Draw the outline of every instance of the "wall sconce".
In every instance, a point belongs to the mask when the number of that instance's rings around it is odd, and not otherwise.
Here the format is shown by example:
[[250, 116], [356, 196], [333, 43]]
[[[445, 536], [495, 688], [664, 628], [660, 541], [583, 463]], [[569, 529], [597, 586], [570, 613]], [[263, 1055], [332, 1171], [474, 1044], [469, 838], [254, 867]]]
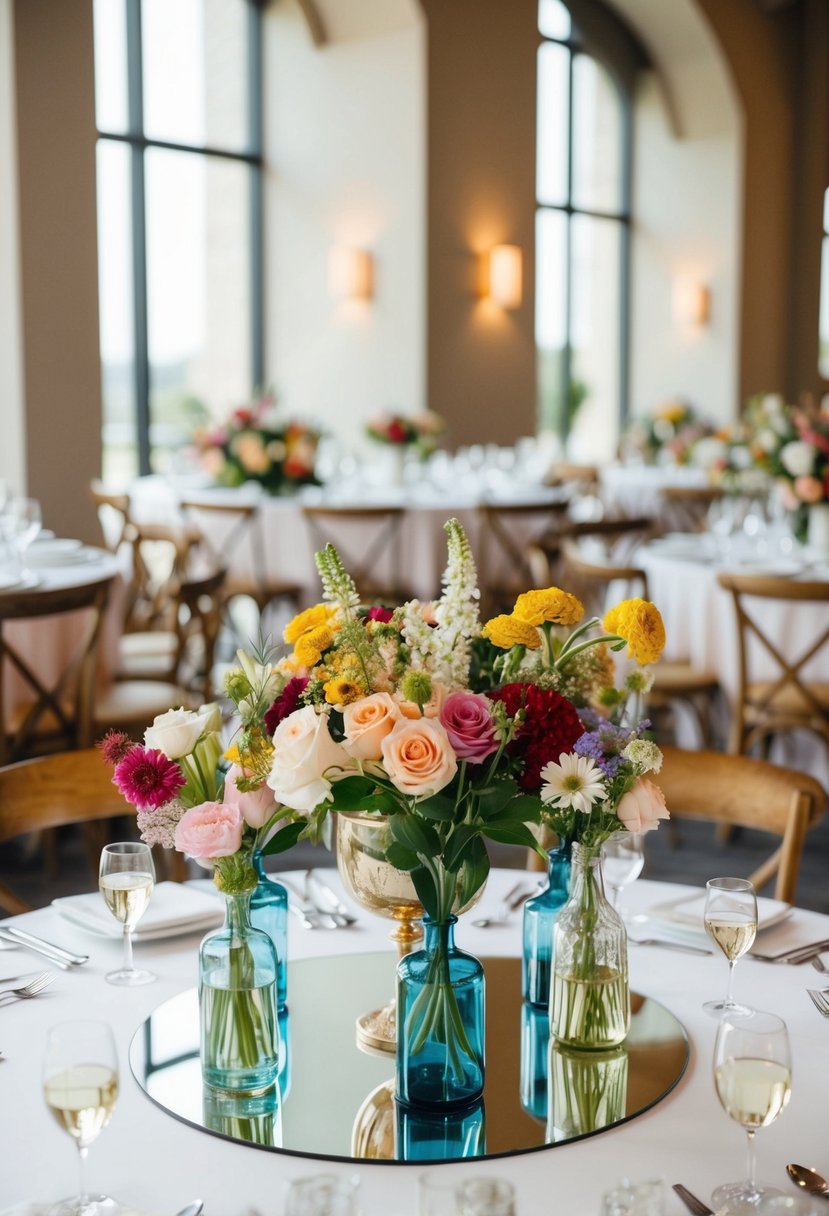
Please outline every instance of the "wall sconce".
[[710, 317], [710, 290], [705, 285], [694, 279], [686, 277], [676, 279], [673, 288], [672, 310], [675, 323], [688, 327], [702, 327], [708, 324]]
[[488, 288], [485, 294], [501, 308], [512, 310], [520, 307], [522, 300], [522, 249], [518, 245], [496, 245], [490, 250], [488, 258]]
[[360, 300], [370, 300], [374, 293], [374, 264], [372, 255], [369, 251], [346, 246], [337, 246], [332, 248], [329, 255], [328, 276], [329, 291], [332, 298], [337, 301]]

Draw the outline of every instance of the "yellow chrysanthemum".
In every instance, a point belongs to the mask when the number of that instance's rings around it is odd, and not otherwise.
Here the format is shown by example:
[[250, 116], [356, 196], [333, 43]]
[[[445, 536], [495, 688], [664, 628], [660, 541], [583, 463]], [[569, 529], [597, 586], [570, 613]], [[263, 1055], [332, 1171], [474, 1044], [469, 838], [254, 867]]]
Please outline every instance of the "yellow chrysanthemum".
[[659, 419], [673, 423], [677, 423], [685, 416], [686, 408], [681, 402], [669, 402], [659, 409], [655, 415]]
[[286, 644], [293, 645], [305, 633], [320, 626], [331, 626], [335, 611], [332, 606], [324, 603], [320, 603], [302, 611], [290, 621], [284, 630], [283, 637]]
[[531, 590], [522, 594], [517, 598], [512, 615], [533, 626], [538, 626], [545, 622], [568, 626], [576, 624], [581, 620], [584, 614], [584, 608], [581, 602], [573, 595], [556, 587]]
[[493, 618], [485, 624], [482, 630], [483, 636], [487, 638], [496, 646], [503, 649], [509, 649], [514, 646], [521, 644], [530, 649], [538, 649], [541, 645], [541, 639], [536, 628], [525, 621], [513, 615], [502, 614]]
[[603, 622], [605, 630], [622, 638], [628, 643], [628, 655], [643, 665], [654, 663], [660, 658], [666, 642], [664, 625], [660, 612], [654, 604], [639, 597], [623, 601], [607, 613]]
[[334, 632], [326, 625], [320, 625], [304, 632], [297, 640], [293, 656], [302, 667], [313, 668], [320, 660], [324, 651], [333, 644]]
[[235, 744], [227, 748], [224, 754], [224, 759], [233, 764], [241, 764], [239, 747]]
[[364, 689], [360, 683], [338, 676], [329, 680], [323, 685], [326, 701], [333, 705], [345, 705], [357, 700], [364, 696]]

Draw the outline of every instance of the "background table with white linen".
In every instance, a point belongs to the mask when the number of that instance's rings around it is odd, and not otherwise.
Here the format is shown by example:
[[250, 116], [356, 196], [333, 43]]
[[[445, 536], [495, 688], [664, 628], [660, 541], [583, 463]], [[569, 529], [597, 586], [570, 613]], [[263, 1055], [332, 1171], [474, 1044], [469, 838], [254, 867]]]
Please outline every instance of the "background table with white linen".
[[[171, 1118], [148, 1100], [128, 1071], [128, 1044], [146, 1016], [160, 1003], [197, 982], [197, 936], [140, 944], [136, 960], [158, 972], [157, 983], [130, 991], [107, 985], [103, 975], [120, 959], [120, 943], [87, 935], [49, 908], [17, 918], [16, 923], [68, 948], [91, 954], [84, 967], [60, 973], [47, 994], [33, 1001], [15, 1003], [0, 1011], [0, 1048], [7, 1057], [0, 1065], [0, 1142], [3, 1146], [0, 1207], [52, 1201], [72, 1191], [76, 1181], [75, 1149], [47, 1112], [41, 1090], [41, 1067], [47, 1028], [63, 1019], [94, 1016], [111, 1022], [119, 1047], [122, 1087], [114, 1117], [90, 1151], [87, 1181], [140, 1211], [168, 1216], [197, 1195], [206, 1199], [205, 1216], [239, 1216], [251, 1206], [264, 1216], [282, 1216], [286, 1180], [327, 1171], [361, 1176], [362, 1216], [416, 1216], [416, 1176], [426, 1166], [333, 1162], [273, 1153], [215, 1138]], [[516, 1186], [518, 1216], [547, 1216], [552, 1210], [572, 1216], [598, 1216], [601, 1195], [623, 1176], [681, 1181], [706, 1199], [715, 1185], [743, 1176], [744, 1132], [721, 1111], [713, 1086], [711, 1062], [717, 1023], [702, 1010], [702, 1001], [725, 994], [727, 964], [721, 955], [706, 957], [630, 945], [631, 987], [663, 1003], [685, 1024], [691, 1040], [691, 1058], [684, 1078], [668, 1097], [631, 1122], [582, 1141], [517, 1156], [439, 1166], [451, 1179], [480, 1175], [509, 1177]], [[828, 1023], [818, 1015], [804, 991], [818, 979], [811, 967], [766, 964], [746, 958], [738, 964], [734, 991], [739, 1000], [780, 1014], [788, 1023], [793, 1049], [792, 1100], [777, 1122], [757, 1136], [760, 1176], [788, 1190], [784, 1164], [796, 1160], [829, 1171], [829, 1078]], [[358, 908], [359, 924], [350, 930], [306, 931], [290, 917], [290, 954], [292, 959], [386, 949], [391, 973], [395, 960], [386, 937], [390, 925]], [[516, 956], [520, 952], [521, 926], [517, 915], [504, 928], [480, 930], [465, 916], [457, 927], [459, 944], [480, 956]], [[829, 917], [797, 910], [787, 927], [767, 931], [808, 940], [829, 936]], [[684, 888], [641, 881], [625, 892], [625, 902], [635, 911], [680, 895]], [[494, 871], [479, 907], [481, 916], [493, 911], [515, 879], [515, 871]], [[39, 968], [34, 954], [0, 950], [0, 976]], [[684, 1210], [669, 1189], [665, 1212], [677, 1216]], [[334, 872], [324, 876], [339, 889]]]
[[607, 510], [612, 514], [648, 517], [661, 520], [666, 526], [670, 526], [666, 513], [663, 491], [667, 488], [703, 488], [709, 484], [709, 477], [706, 470], [692, 466], [653, 466], [629, 464], [602, 467], [599, 472], [600, 496]]

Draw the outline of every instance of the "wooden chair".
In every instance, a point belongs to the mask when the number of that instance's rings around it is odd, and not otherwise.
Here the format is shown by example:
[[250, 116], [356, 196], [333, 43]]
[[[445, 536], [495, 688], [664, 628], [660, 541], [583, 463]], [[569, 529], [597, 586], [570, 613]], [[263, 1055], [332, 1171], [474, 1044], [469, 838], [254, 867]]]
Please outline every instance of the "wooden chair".
[[578, 521], [563, 519], [558, 533], [550, 533], [529, 545], [526, 551], [526, 559], [532, 575], [533, 587], [560, 585], [570, 574], [563, 566], [562, 546], [565, 540], [595, 542], [602, 554], [602, 560], [609, 564], [624, 563], [635, 548], [653, 533], [653, 520], [643, 516], [629, 517], [621, 516], [588, 521]]
[[[647, 711], [652, 714], [672, 714], [675, 703], [681, 702], [690, 710], [696, 722], [702, 745], [709, 744], [711, 737], [711, 706], [720, 689], [716, 673], [697, 669], [688, 660], [662, 660], [652, 668], [654, 681], [647, 699]], [[562, 546], [566, 588], [582, 599], [588, 614], [602, 617], [607, 608], [607, 593], [611, 583], [619, 583], [623, 588], [619, 598], [637, 596], [650, 599], [646, 572], [634, 564], [618, 564], [599, 562], [586, 558], [578, 542], [566, 537]]]
[[678, 486], [664, 486], [660, 493], [664, 510], [659, 514], [665, 530], [692, 532], [706, 531], [708, 524], [708, 513], [712, 503], [723, 497], [725, 491], [719, 486]]
[[706, 820], [728, 828], [739, 827], [758, 830], [780, 838], [780, 843], [768, 859], [747, 876], [758, 889], [775, 878], [774, 898], [791, 903], [795, 901], [798, 874], [805, 833], [819, 821], [825, 810], [826, 794], [821, 785], [807, 774], [750, 757], [729, 755], [710, 751], [689, 751], [665, 746], [663, 768], [653, 779], [663, 791], [671, 818], [689, 818]]
[[335, 544], [356, 586], [362, 602], [396, 604], [410, 597], [402, 575], [401, 529], [404, 516], [403, 507], [366, 507], [305, 505], [301, 511], [308, 527], [312, 546], [316, 552], [330, 542]]
[[[730, 751], [746, 754], [757, 744], [768, 751], [773, 737], [800, 729], [816, 735], [829, 747], [829, 682], [811, 680], [806, 673], [807, 666], [819, 657], [829, 663], [829, 615], [820, 606], [829, 605], [829, 582], [723, 572], [717, 576], [718, 582], [732, 597], [737, 627], [739, 686], [732, 724]], [[785, 641], [775, 641], [762, 617], [763, 611], [773, 605], [785, 611], [785, 620], [776, 634]], [[814, 604], [817, 614], [810, 634], [795, 620], [796, 608]], [[758, 659], [767, 667], [769, 674], [764, 680], [757, 675]]]
[[570, 502], [563, 500], [542, 504], [516, 503], [484, 503], [478, 507], [478, 542], [476, 555], [481, 593], [481, 612], [484, 619], [502, 612], [510, 612], [517, 595], [533, 586], [533, 572], [527, 557], [528, 549], [534, 545], [543, 545], [550, 539], [560, 535], [562, 522], [566, 517]]
[[[111, 782], [111, 772], [97, 748], [88, 748], [28, 760], [0, 768], [0, 844], [26, 834], [71, 824], [86, 824], [111, 819], [132, 812]], [[6, 885], [0, 882], [0, 905], [8, 914], [17, 914], [32, 909]], [[167, 871], [167, 876], [176, 880], [186, 878], [186, 866], [183, 855], [162, 850], [166, 855], [160, 868]], [[89, 860], [96, 864], [100, 845]]]

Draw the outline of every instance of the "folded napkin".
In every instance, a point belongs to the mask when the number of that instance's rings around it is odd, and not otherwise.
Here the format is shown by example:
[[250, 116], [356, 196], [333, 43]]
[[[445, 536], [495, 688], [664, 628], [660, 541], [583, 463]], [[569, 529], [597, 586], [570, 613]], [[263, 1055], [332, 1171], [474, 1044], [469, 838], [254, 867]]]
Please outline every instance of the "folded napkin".
[[[149, 905], [132, 936], [136, 942], [175, 936], [207, 929], [220, 924], [223, 919], [223, 907], [215, 892], [195, 890], [191, 886], [170, 882], [161, 882], [155, 886]], [[52, 905], [62, 916], [92, 933], [113, 938], [121, 938], [123, 930], [119, 922], [110, 914], [99, 892], [53, 899]]]
[[[651, 918], [671, 922], [683, 927], [696, 929], [704, 933], [704, 914], [706, 899], [705, 892], [701, 891], [693, 895], [652, 908], [649, 913]], [[793, 908], [788, 903], [764, 897], [757, 897], [758, 915], [758, 932], [762, 932], [777, 925], [791, 915]]]

